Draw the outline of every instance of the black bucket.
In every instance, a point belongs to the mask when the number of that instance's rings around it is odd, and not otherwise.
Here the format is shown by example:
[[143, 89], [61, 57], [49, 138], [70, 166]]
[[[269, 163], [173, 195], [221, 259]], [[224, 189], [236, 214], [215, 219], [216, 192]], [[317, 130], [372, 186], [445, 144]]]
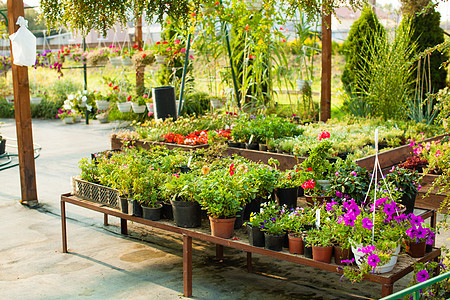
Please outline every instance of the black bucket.
[[199, 227], [201, 224], [201, 210], [200, 206], [197, 202], [193, 202], [175, 201], [171, 200], [173, 211], [174, 220], [177, 226], [187, 228]]
[[152, 89], [152, 93], [154, 101], [155, 117], [156, 119], [160, 119], [173, 118], [173, 120], [177, 120], [177, 111], [175, 97], [175, 91], [173, 86], [164, 86], [162, 87], [157, 87]]

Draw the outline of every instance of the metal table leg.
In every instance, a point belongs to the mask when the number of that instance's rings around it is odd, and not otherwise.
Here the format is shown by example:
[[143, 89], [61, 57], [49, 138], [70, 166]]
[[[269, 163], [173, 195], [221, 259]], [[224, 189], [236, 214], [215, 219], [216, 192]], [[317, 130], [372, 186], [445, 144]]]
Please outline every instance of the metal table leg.
[[104, 226], [108, 226], [109, 225], [108, 222], [108, 214], [105, 213], [104, 216]]
[[191, 297], [192, 295], [192, 237], [183, 234], [183, 276], [184, 296], [187, 297]]
[[126, 235], [128, 234], [127, 225], [127, 221], [126, 219], [122, 219], [121, 217], [121, 234]]

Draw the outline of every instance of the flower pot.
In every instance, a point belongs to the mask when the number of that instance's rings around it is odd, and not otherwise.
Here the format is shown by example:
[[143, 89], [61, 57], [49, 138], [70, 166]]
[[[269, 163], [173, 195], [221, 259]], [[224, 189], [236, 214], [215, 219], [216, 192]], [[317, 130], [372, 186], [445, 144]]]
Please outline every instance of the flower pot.
[[147, 108], [148, 112], [153, 113], [154, 113], [154, 107], [153, 103], [146, 103]]
[[416, 199], [417, 193], [414, 194], [410, 196], [405, 194], [401, 197], [399, 202], [405, 206], [406, 208], [405, 214], [413, 213]]
[[210, 103], [213, 110], [219, 109], [223, 107], [224, 105], [224, 104], [221, 100], [213, 98], [211, 100], [210, 98]]
[[190, 228], [199, 227], [201, 224], [201, 210], [200, 206], [198, 202], [193, 202], [177, 201], [171, 200], [172, 207], [173, 211], [174, 220], [177, 226], [186, 228]]
[[240, 148], [240, 143], [238, 142], [228, 142], [228, 147], [239, 148]]
[[250, 216], [250, 215], [252, 212], [256, 213], [260, 211], [261, 199], [257, 198], [254, 199], [250, 201], [252, 202], [247, 203], [244, 209], [244, 220], [249, 220]]
[[131, 110], [131, 103], [129, 102], [123, 102], [119, 103], [119, 101], [117, 104], [119, 111], [123, 113], [130, 112]]
[[234, 225], [234, 229], [238, 229], [242, 227], [243, 226], [244, 218], [244, 208], [240, 208], [242, 209], [240, 210], [236, 213], [236, 217]]
[[217, 219], [210, 216], [209, 217], [211, 229], [211, 235], [214, 236], [224, 238], [230, 238], [233, 236], [234, 228], [235, 218], [223, 219]]
[[313, 258], [312, 247], [307, 247], [305, 243], [304, 252], [304, 256], [307, 258], [311, 259]]
[[6, 141], [7, 140], [3, 139], [1, 140], [0, 141], [0, 155], [4, 154], [6, 151]]
[[[379, 274], [384, 273], [391, 272], [397, 262], [399, 251], [400, 253], [400, 242], [395, 250], [394, 248], [393, 250], [393, 254], [390, 260], [385, 264], [380, 266], [376, 266], [375, 273]], [[358, 249], [362, 248], [362, 245], [358, 245], [357, 247], [352, 247], [352, 251], [354, 255], [357, 265], [360, 266], [361, 264], [361, 258], [365, 255], [362, 251], [358, 251]]]
[[116, 67], [118, 66], [122, 66], [122, 59], [119, 57], [110, 57], [109, 60], [111, 64], [111, 65]]
[[67, 117], [63, 119], [62, 120], [64, 124], [73, 124], [74, 122], [74, 121], [73, 117]]
[[252, 11], [257, 11], [261, 10], [263, 3], [261, 0], [245, 0], [245, 2], [247, 10]]
[[138, 113], [139, 114], [144, 113], [146, 109], [146, 105], [139, 105], [136, 103], [132, 103], [131, 105], [134, 113]]
[[294, 188], [276, 188], [275, 190], [277, 198], [278, 205], [283, 206], [281, 205], [285, 205], [289, 208], [296, 208], [297, 206], [297, 202], [298, 192], [297, 187], [292, 187]]
[[319, 203], [326, 202], [330, 201], [333, 197], [329, 196], [313, 196], [305, 195], [306, 203], [307, 201], [308, 206], [314, 206], [316, 202]]
[[100, 123], [107, 123], [109, 122], [108, 117], [109, 116], [104, 116], [98, 115], [96, 116], [97, 120], [99, 120]]
[[259, 151], [267, 151], [267, 145], [265, 144], [261, 144], [257, 145], [259, 146]]
[[342, 260], [349, 260], [352, 253], [350, 248], [344, 249], [339, 246], [334, 246], [334, 249], [335, 263], [339, 265], [343, 265]]
[[74, 122], [76, 123], [81, 122], [81, 115], [77, 114], [74, 118]]
[[266, 232], [264, 233], [265, 245], [265, 249], [276, 251], [281, 251], [282, 249], [284, 234], [280, 235], [271, 234]]
[[161, 211], [162, 205], [160, 204], [159, 203], [157, 207], [152, 207], [142, 206], [143, 214], [143, 218], [149, 220], [153, 221], [157, 221], [160, 220], [161, 216]]
[[4, 98], [8, 101], [6, 102], [13, 103], [14, 101], [14, 95], [9, 95]]
[[247, 225], [247, 229], [249, 244], [253, 246], [260, 247], [264, 247], [265, 245], [265, 243], [264, 232], [261, 231], [259, 227], [252, 227], [251, 225]]
[[162, 213], [162, 218], [170, 220], [173, 220], [173, 209], [171, 204], [167, 202], [162, 202], [162, 208], [161, 215]]
[[30, 97], [30, 103], [34, 105], [39, 105], [41, 103], [42, 99], [42, 97]]
[[418, 243], [407, 241], [406, 242], [406, 250], [409, 255], [414, 258], [417, 258], [422, 257], [425, 255], [426, 251], [426, 242], [424, 241]]
[[109, 107], [109, 102], [104, 100], [97, 100], [95, 101], [96, 103], [97, 109], [102, 111], [103, 110], [107, 110]]
[[288, 236], [289, 242], [289, 252], [293, 254], [299, 254], [303, 255], [304, 253], [304, 245], [303, 240], [301, 236], [297, 236], [293, 234], [289, 234]]
[[322, 262], [327, 263], [331, 263], [331, 261], [333, 250], [333, 246], [325, 247], [316, 246], [312, 246], [312, 250], [313, 260]]
[[126, 197], [120, 197], [119, 206], [121, 212], [127, 214], [128, 214], [128, 201]]
[[138, 217], [142, 217], [142, 207], [139, 202], [133, 199], [128, 199], [128, 214]]
[[304, 190], [300, 185], [298, 188], [298, 197], [303, 197], [304, 195]]
[[126, 57], [124, 58], [123, 59], [122, 57], [121, 62], [123, 66], [132, 66], [133, 64], [132, 60], [130, 59], [132, 58]]
[[251, 150], [258, 150], [259, 148], [258, 144], [256, 143], [252, 143], [250, 144], [246, 143], [245, 146], [246, 149]]
[[316, 183], [322, 187], [322, 190], [328, 190], [330, 188], [331, 184], [332, 183], [328, 180], [317, 180]]
[[168, 57], [164, 55], [156, 55], [155, 57], [156, 63], [161, 64], [165, 64], [166, 62], [166, 60]]

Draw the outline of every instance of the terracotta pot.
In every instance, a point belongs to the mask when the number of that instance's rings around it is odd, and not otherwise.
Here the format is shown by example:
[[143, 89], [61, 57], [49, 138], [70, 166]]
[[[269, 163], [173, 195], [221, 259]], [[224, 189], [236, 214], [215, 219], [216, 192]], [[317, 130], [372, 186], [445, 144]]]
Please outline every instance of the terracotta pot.
[[333, 251], [333, 246], [326, 247], [322, 247], [314, 246], [312, 248], [313, 256], [313, 260], [322, 262], [327, 263], [331, 263], [331, 259]]
[[328, 202], [329, 201], [334, 197], [328, 196], [313, 196], [305, 195], [306, 201], [309, 207], [310, 206], [314, 206], [315, 202], [322, 203], [324, 201]]
[[426, 242], [424, 241], [418, 243], [407, 241], [406, 242], [406, 250], [409, 255], [414, 258], [417, 258], [422, 257], [425, 255], [426, 251]]
[[350, 248], [344, 249], [339, 246], [334, 246], [334, 249], [335, 263], [339, 265], [343, 265], [342, 260], [346, 260], [350, 259], [352, 253]]
[[225, 219], [217, 219], [210, 216], [209, 217], [211, 228], [211, 235], [214, 236], [224, 238], [230, 238], [233, 236], [234, 228], [235, 218]]
[[289, 234], [288, 236], [289, 240], [289, 252], [293, 254], [299, 254], [303, 255], [304, 253], [304, 245], [301, 235], [300, 237], [293, 234]]

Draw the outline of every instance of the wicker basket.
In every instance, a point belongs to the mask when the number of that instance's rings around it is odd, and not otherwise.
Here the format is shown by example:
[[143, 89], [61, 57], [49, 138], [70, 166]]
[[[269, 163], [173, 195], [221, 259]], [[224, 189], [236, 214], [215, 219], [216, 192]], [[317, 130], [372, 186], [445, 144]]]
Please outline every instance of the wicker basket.
[[77, 196], [83, 199], [99, 203], [115, 208], [119, 208], [120, 202], [119, 191], [97, 184], [85, 181], [80, 179], [76, 177], [72, 177], [72, 193]]

